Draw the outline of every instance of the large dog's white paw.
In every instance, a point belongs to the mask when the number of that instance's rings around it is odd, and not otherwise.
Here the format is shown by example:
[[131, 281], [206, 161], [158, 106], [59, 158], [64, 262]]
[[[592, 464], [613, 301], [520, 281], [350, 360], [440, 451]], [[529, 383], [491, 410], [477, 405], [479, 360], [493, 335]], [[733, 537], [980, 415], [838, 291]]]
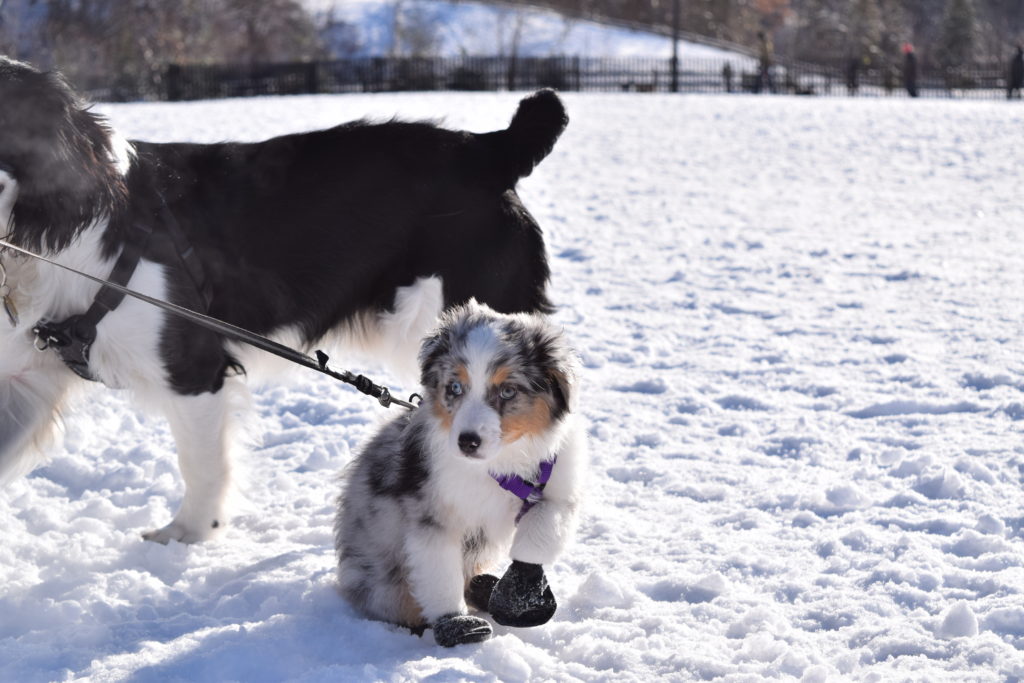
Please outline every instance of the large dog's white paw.
[[220, 525], [211, 525], [207, 528], [196, 529], [178, 521], [174, 521], [163, 528], [148, 531], [141, 534], [144, 540], [150, 541], [166, 545], [172, 540], [187, 544], [202, 542], [211, 538], [217, 533]]

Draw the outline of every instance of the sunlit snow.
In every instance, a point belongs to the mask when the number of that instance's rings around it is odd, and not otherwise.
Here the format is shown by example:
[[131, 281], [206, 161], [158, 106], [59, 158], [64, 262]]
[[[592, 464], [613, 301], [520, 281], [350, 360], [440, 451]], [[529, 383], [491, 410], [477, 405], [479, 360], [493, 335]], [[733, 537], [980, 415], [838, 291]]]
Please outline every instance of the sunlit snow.
[[[394, 627], [361, 619], [335, 591], [331, 528], [337, 475], [387, 413], [373, 402], [303, 369], [256, 392], [237, 517], [219, 541], [192, 547], [143, 543], [140, 531], [167, 523], [182, 494], [170, 435], [163, 420], [136, 412], [128, 396], [97, 388], [67, 416], [65, 440], [48, 466], [0, 491], [0, 680], [190, 681], [503, 680], [1008, 680], [1024, 677], [1024, 295], [1023, 203], [1024, 157], [1008, 144], [1024, 131], [1024, 109], [1000, 102], [566, 94], [571, 123], [550, 157], [519, 188], [545, 231], [558, 321], [577, 346], [584, 363], [582, 405], [594, 457], [586, 508], [575, 547], [548, 571], [561, 607], [550, 624], [526, 631], [499, 627], [492, 641], [447, 651]], [[432, 93], [305, 97], [99, 107], [127, 136], [164, 140], [255, 139], [365, 117], [443, 118], [447, 125], [481, 131], [505, 127], [520, 95]], [[380, 370], [360, 359], [334, 360], [372, 376]], [[403, 394], [416, 389], [389, 379]]]

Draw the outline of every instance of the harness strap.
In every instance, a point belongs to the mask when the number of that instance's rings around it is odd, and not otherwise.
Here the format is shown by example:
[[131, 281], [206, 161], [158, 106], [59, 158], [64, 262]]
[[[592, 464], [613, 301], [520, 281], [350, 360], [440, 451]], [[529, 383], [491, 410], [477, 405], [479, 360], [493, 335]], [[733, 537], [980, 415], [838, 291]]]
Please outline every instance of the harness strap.
[[[125, 293], [104, 284], [96, 295], [90, 307], [85, 312], [58, 322], [43, 320], [38, 323], [34, 330], [37, 340], [36, 348], [42, 350], [53, 348], [61, 359], [71, 370], [84, 379], [98, 381], [89, 369], [89, 354], [96, 337], [97, 324], [123, 301]], [[151, 229], [143, 223], [135, 223], [132, 227], [136, 230], [129, 236], [108, 278], [109, 283], [124, 286], [129, 282], [142, 256], [151, 235]]]
[[[136, 232], [130, 236], [123, 248], [108, 278], [109, 282], [125, 286], [130, 280], [144, 252], [152, 233], [150, 227], [144, 223], [136, 223], [132, 225]], [[102, 286], [89, 309], [80, 316], [82, 322], [94, 328], [105, 315], [118, 307], [125, 297], [125, 293], [106, 286]]]
[[200, 310], [208, 313], [212, 299], [212, 287], [205, 275], [205, 270], [202, 266], [195, 248], [186, 237], [174, 215], [170, 210], [164, 197], [160, 196], [162, 224], [166, 229], [166, 233], [172, 244], [173, 248], [193, 285], [194, 291], [198, 293], [202, 305]]
[[542, 499], [544, 489], [551, 475], [557, 456], [553, 456], [551, 460], [542, 462], [539, 467], [539, 472], [536, 483], [528, 481], [517, 475], [496, 475], [492, 473], [491, 476], [498, 484], [502, 488], [523, 500], [522, 506], [515, 519], [517, 525], [523, 516]]

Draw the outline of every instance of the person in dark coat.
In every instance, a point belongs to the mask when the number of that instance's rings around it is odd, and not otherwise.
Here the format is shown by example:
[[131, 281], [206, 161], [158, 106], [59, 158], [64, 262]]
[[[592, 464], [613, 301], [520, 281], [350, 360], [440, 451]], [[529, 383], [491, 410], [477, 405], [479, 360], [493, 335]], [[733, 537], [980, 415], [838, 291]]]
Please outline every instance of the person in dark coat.
[[762, 30], [756, 34], [759, 42], [759, 73], [756, 88], [756, 92], [760, 93], [765, 90], [771, 93], [775, 93], [775, 88], [772, 70], [774, 58], [773, 53], [773, 46], [771, 41]]
[[846, 82], [848, 94], [852, 96], [857, 94], [859, 87], [859, 76], [860, 60], [856, 57], [850, 57], [847, 62], [846, 77]]
[[1021, 98], [1021, 91], [1024, 84], [1024, 48], [1018, 44], [1015, 53], [1010, 62], [1007, 95], [1008, 99]]
[[913, 46], [909, 43], [903, 44], [904, 60], [904, 70], [903, 74], [905, 87], [910, 97], [918, 97], [919, 93], [917, 83], [917, 60]]

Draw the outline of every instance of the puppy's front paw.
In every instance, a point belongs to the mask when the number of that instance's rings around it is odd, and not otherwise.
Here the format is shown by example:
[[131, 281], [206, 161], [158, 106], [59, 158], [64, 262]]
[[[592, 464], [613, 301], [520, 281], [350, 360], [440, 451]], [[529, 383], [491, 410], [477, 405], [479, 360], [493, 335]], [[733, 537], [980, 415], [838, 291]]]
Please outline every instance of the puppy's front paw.
[[488, 639], [492, 633], [492, 628], [486, 620], [478, 617], [467, 615], [447, 615], [437, 620], [433, 626], [434, 636], [437, 643], [444, 647], [451, 647], [462, 644], [478, 643]]
[[494, 587], [489, 599], [488, 610], [497, 623], [505, 626], [522, 627], [538, 626], [550, 620], [557, 608], [557, 603], [548, 584], [541, 565], [522, 562], [514, 560], [502, 578]]
[[473, 577], [469, 582], [464, 595], [466, 602], [475, 609], [487, 612], [491, 594], [495, 586], [500, 578], [490, 574], [480, 574]]

